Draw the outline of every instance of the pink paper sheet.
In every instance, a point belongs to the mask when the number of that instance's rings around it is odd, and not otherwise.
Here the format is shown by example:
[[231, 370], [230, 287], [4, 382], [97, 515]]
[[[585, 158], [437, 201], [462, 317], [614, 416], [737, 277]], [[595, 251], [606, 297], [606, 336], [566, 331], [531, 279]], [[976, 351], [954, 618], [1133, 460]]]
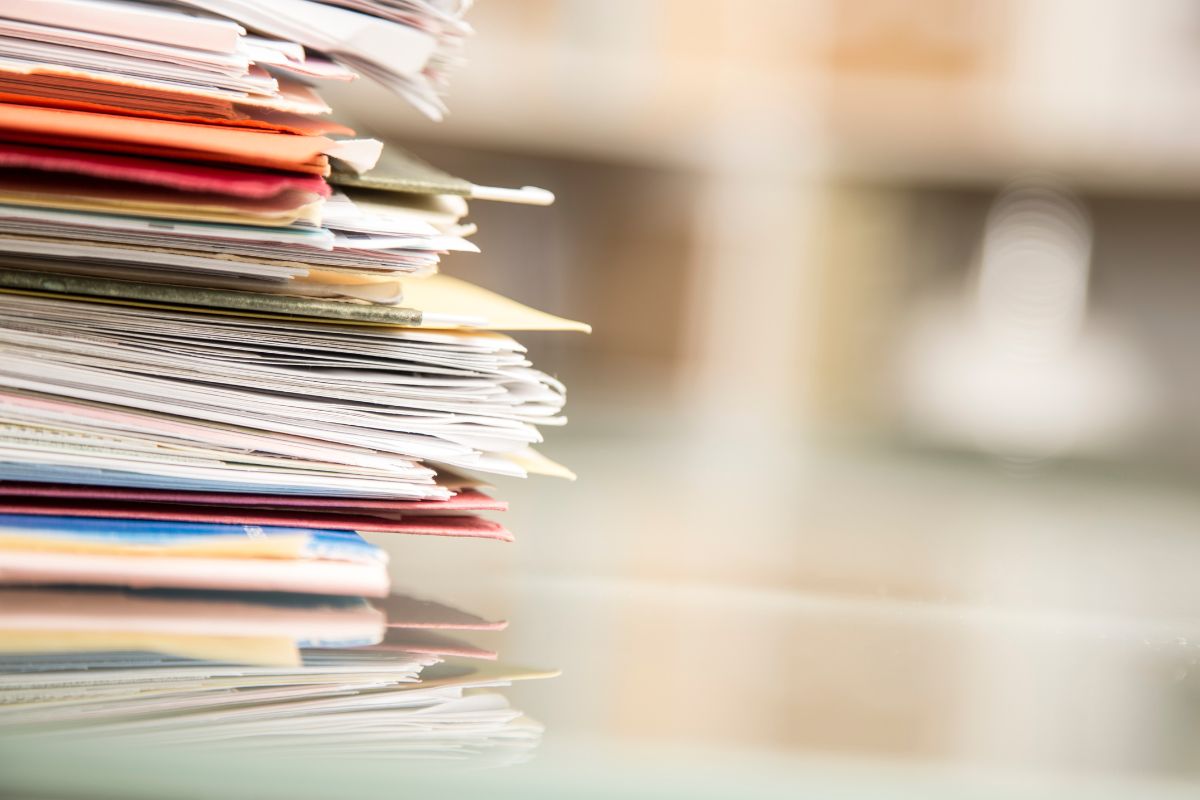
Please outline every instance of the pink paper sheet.
[[0, 588], [0, 628], [7, 630], [131, 632], [208, 636], [251, 637], [282, 636], [297, 640], [381, 640], [386, 630], [386, 616], [372, 605], [295, 605], [258, 602], [241, 595], [215, 594], [211, 595], [142, 593], [104, 589], [23, 588]]
[[72, 584], [123, 586], [137, 588], [175, 588], [256, 591], [278, 591], [318, 594], [386, 597], [390, 586], [386, 565], [379, 563], [364, 564], [338, 561], [253, 558], [231, 559], [211, 558], [107, 555], [82, 553], [7, 550], [0, 553], [0, 583], [61, 585]]

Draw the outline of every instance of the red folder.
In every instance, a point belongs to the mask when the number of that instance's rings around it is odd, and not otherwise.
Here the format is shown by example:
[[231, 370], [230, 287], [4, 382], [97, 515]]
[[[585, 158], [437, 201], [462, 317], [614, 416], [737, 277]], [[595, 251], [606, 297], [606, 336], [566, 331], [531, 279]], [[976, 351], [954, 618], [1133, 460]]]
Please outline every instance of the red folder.
[[292, 189], [328, 197], [331, 193], [329, 185], [321, 176], [253, 170], [232, 169], [224, 167], [77, 150], [67, 150], [0, 142], [0, 168], [30, 169], [47, 172], [66, 173], [110, 180], [154, 185], [183, 191], [210, 193], [257, 199], [274, 197], [287, 190]]
[[497, 522], [474, 516], [402, 516], [396, 519], [365, 514], [300, 510], [278, 510], [247, 507], [228, 508], [212, 505], [130, 503], [87, 500], [54, 500], [6, 498], [0, 504], [0, 513], [51, 516], [91, 517], [246, 525], [320, 528], [369, 532], [478, 538], [512, 541], [513, 535]]

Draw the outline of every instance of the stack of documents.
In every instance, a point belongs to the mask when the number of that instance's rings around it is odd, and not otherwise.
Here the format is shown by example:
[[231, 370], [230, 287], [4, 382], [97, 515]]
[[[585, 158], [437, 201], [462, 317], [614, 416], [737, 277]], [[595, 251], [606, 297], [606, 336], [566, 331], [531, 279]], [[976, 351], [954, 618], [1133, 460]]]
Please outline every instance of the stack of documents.
[[444, 630], [495, 630], [505, 626], [437, 604], [397, 595], [375, 606], [363, 600], [309, 596], [157, 591], [0, 589], [0, 727], [8, 737], [98, 737], [129, 744], [206, 746], [325, 757], [372, 757], [470, 760], [474, 763], [511, 763], [528, 755], [540, 740], [541, 726], [520, 715], [496, 689], [522, 679], [549, 677], [552, 673], [503, 665], [492, 651], [446, 635]]
[[483, 491], [481, 475], [571, 474], [534, 450], [544, 425], [563, 425], [564, 385], [531, 365], [521, 344], [502, 331], [588, 329], [437, 272], [449, 251], [472, 251], [468, 198], [544, 204], [553, 200], [543, 189], [482, 187], [439, 170], [330, 120], [316, 85], [363, 75], [391, 86], [432, 115], [465, 28], [465, 3], [430, 0], [193, 0], [153, 3], [130, 0], [10, 0], [0, 5], [0, 582], [293, 592], [378, 598], [388, 592], [387, 554], [362, 536], [400, 534], [512, 539], [502, 525], [479, 515], [505, 509]]

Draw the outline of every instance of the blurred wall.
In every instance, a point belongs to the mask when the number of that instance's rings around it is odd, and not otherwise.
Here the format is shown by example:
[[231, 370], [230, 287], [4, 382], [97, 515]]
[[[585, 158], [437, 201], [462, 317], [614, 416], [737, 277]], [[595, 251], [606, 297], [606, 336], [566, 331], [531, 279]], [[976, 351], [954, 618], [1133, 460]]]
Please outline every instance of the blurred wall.
[[468, 44], [469, 64], [455, 77], [451, 118], [435, 126], [401, 110], [366, 82], [347, 87], [341, 101], [363, 124], [480, 183], [544, 185], [560, 197], [550, 211], [474, 204], [484, 256], [449, 258], [446, 269], [543, 307], [593, 322], [592, 338], [530, 337], [540, 361], [569, 379], [580, 418], [602, 424], [593, 412], [695, 421], [692, 430], [716, 437], [731, 425], [832, 432], [853, 438], [979, 450], [973, 434], [931, 438], [904, 408], [903, 344], [926, 302], [970, 283], [989, 206], [1009, 179], [1032, 172], [1053, 176], [1091, 211], [1094, 241], [1088, 311], [1116, 325], [1137, 369], [1118, 368], [1110, 383], [1138, 384], [1142, 418], [1132, 432], [1104, 419], [1058, 456], [1123, 460], [1155, 468], [1200, 468], [1193, 444], [1200, 430], [1190, 405], [1200, 373], [1188, 360], [1192, 193], [1200, 184], [1200, 140], [1193, 136], [1192, 82], [1200, 73], [1194, 33], [1200, 31], [1200, 13], [1190, 2], [1002, 2], [979, 0], [811, 2], [614, 2], [524, 0], [478, 3], [470, 19], [482, 33]]
[[[509, 597], [515, 650], [568, 668], [550, 694], [528, 691], [529, 709], [567, 729], [766, 746], [1140, 769], [1195, 770], [1185, 731], [1192, 725], [1194, 647], [1149, 635], [1156, 620], [1194, 617], [1197, 506], [1190, 487], [1200, 467], [1195, 359], [1200, 143], [1196, 134], [1200, 6], [1175, 0], [1139, 4], [1112, 0], [817, 0], [744, 3], [727, 0], [480, 0], [470, 19], [480, 31], [453, 86], [450, 118], [436, 126], [412, 116], [367, 83], [345, 87], [343, 98], [370, 127], [478, 183], [544, 185], [560, 198], [550, 210], [473, 203], [483, 255], [447, 258], [445, 269], [551, 311], [591, 321], [593, 336], [523, 336], [539, 365], [567, 379], [571, 426], [550, 432], [544, 449], [582, 474], [574, 487], [505, 483], [516, 546], [480, 549], [446, 542], [390, 544], [400, 585], [439, 587], [449, 577], [500, 576], [515, 568], [540, 579]], [[1051, 208], [1083, 208], [1082, 238], [1066, 252], [1050, 211], [1008, 231], [1018, 247], [988, 262], [984, 242], [999, 199], [1030, 176], [1057, 186]], [[983, 272], [1012, 292], [1014, 317], [1055, 335], [1035, 353], [990, 350]], [[728, 666], [740, 690], [713, 693], [707, 663], [731, 653], [752, 654]], [[1117, 643], [1098, 618], [1128, 634]]]

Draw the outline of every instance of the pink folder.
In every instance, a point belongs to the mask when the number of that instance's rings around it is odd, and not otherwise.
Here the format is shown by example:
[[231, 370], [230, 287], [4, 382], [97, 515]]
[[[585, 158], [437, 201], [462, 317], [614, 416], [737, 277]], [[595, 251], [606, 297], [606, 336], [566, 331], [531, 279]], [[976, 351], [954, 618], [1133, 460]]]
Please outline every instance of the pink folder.
[[88, 500], [53, 500], [6, 498], [0, 501], [0, 513], [46, 516], [90, 517], [245, 525], [321, 528], [367, 532], [481, 538], [513, 542], [513, 535], [498, 523], [471, 515], [459, 516], [402, 516], [397, 519], [363, 514], [301, 510], [280, 510], [243, 507], [228, 509], [217, 506], [111, 502]]
[[16, 482], [0, 482], [0, 497], [73, 499], [121, 502], [176, 503], [194, 505], [243, 506], [279, 509], [307, 508], [334, 511], [413, 512], [422, 515], [437, 513], [457, 513], [479, 511], [506, 511], [508, 506], [505, 501], [497, 500], [475, 489], [463, 489], [448, 500], [407, 500], [363, 498], [180, 491], [118, 487]]

